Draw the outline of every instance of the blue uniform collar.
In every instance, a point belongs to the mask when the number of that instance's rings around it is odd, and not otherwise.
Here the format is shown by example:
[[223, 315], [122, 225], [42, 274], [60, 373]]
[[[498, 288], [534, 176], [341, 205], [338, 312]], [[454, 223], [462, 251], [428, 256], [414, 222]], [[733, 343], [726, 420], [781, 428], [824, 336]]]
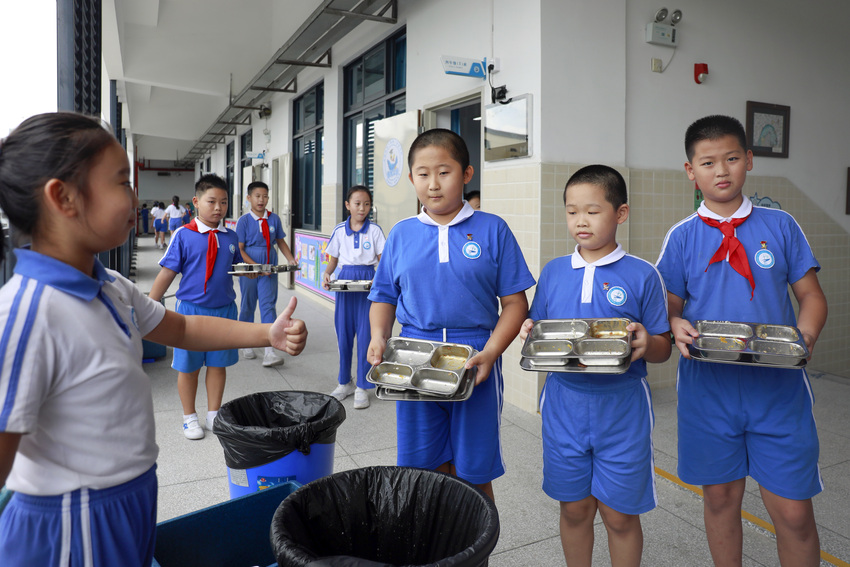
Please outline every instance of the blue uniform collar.
[[15, 254], [17, 259], [14, 272], [23, 276], [29, 277], [66, 293], [87, 301], [94, 300], [104, 283], [114, 281], [115, 277], [110, 275], [96, 257], [93, 270], [94, 277], [87, 275], [73, 267], [56, 259], [28, 249], [16, 249]]
[[356, 232], [361, 234], [365, 234], [368, 230], [370, 223], [369, 218], [365, 219], [363, 225], [359, 231], [355, 231], [351, 228], [350, 221], [351, 216], [345, 220], [345, 227], [346, 235], [350, 236]]

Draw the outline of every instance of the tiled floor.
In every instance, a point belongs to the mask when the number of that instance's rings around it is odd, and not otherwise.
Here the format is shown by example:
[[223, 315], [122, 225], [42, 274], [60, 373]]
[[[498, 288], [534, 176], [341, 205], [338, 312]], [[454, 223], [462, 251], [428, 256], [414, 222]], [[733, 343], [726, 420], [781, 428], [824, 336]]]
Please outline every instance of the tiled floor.
[[[508, 472], [493, 483], [501, 522], [501, 536], [489, 564], [494, 567], [564, 565], [558, 532], [558, 504], [542, 493], [541, 419], [507, 404], [503, 414], [502, 440]], [[228, 499], [226, 471], [221, 446], [213, 434], [200, 441], [188, 441], [182, 436], [180, 406], [176, 391], [176, 374], [170, 367], [170, 355], [145, 366], [153, 383], [158, 442], [161, 449], [158, 466], [160, 488], [159, 519], [164, 520]], [[711, 566], [702, 519], [702, 504], [699, 496], [676, 482], [676, 394], [671, 388], [653, 392], [656, 420], [655, 441], [659, 506], [642, 517], [645, 540], [643, 564], [652, 567]], [[821, 442], [821, 464], [826, 490], [814, 500], [825, 565], [850, 566], [850, 398], [850, 380], [811, 372], [817, 402], [815, 410]], [[307, 292], [281, 289], [279, 305], [285, 305], [292, 294], [300, 300], [295, 314], [308, 322], [309, 334], [308, 348], [297, 358], [288, 357], [282, 367], [262, 368], [262, 355], [229, 368], [225, 401], [253, 392], [275, 390], [308, 390], [328, 392], [335, 387], [337, 352], [331, 305]], [[366, 466], [395, 464], [395, 405], [375, 399], [367, 410], [353, 410], [351, 397], [344, 402], [348, 418], [338, 430], [334, 472]], [[745, 521], [744, 538], [744, 566], [778, 566], [775, 543], [767, 530]], [[141, 290], [148, 291], [158, 270], [159, 251], [154, 248], [152, 236], [139, 239], [136, 278]], [[755, 524], [769, 519], [759, 497], [757, 484], [749, 481], [743, 509], [756, 518]], [[597, 520], [594, 565], [610, 566], [604, 526]], [[201, 392], [198, 407], [202, 411], [206, 402]], [[166, 304], [173, 309], [173, 299]]]

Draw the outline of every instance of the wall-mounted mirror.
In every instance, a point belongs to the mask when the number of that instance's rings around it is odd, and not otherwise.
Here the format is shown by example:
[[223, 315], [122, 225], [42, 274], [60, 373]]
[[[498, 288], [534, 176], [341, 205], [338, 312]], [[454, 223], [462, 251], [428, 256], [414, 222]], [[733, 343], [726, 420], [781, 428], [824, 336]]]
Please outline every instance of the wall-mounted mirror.
[[513, 97], [509, 103], [488, 105], [485, 109], [484, 118], [484, 153], [485, 161], [494, 161], [507, 159], [527, 157], [531, 155], [532, 94], [526, 94], [519, 96]]

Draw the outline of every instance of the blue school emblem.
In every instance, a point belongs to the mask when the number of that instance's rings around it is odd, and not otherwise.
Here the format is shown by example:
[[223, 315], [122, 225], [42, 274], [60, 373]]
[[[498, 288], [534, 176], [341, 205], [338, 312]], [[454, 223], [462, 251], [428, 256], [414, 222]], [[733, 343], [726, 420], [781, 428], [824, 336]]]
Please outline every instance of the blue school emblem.
[[391, 138], [387, 143], [384, 152], [382, 162], [384, 177], [388, 186], [393, 187], [397, 185], [402, 175], [403, 167], [403, 161], [404, 151], [399, 140], [395, 138]]
[[138, 330], [140, 330], [140, 328], [138, 322], [137, 314], [135, 308], [133, 308], [132, 307], [130, 317], [131, 315], [131, 321], [134, 327]]
[[606, 296], [609, 302], [610, 303], [615, 306], [620, 306], [624, 305], [627, 299], [627, 294], [624, 288], [618, 286], [614, 286], [607, 290]]
[[276, 233], [275, 232], [275, 227], [271, 225], [269, 225], [269, 230], [270, 234]]
[[236, 249], [234, 244], [231, 243], [229, 246], [229, 250], [231, 254], [235, 254]]
[[472, 241], [468, 241], [463, 245], [462, 250], [464, 256], [470, 259], [476, 259], [480, 257], [481, 253], [481, 248], [476, 242]]
[[366, 251], [367, 250], [371, 249], [371, 244], [368, 240], [363, 243], [363, 247]]
[[761, 248], [755, 253], [754, 257], [756, 265], [763, 269], [771, 269], [775, 264], [775, 258], [772, 252], [767, 249], [767, 241], [761, 241]]

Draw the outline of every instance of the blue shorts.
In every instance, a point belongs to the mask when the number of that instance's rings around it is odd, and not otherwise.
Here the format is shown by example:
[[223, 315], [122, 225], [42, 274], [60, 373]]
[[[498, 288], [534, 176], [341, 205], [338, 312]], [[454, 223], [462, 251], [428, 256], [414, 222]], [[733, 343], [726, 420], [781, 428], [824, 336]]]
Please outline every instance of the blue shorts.
[[803, 501], [823, 491], [823, 485], [818, 465], [819, 443], [812, 409], [813, 395], [805, 370], [708, 363], [680, 359], [677, 379], [678, 401], [679, 477], [686, 482], [697, 485], [727, 483], [750, 475], [766, 490], [785, 498]]
[[170, 231], [174, 231], [175, 230], [183, 225], [183, 219], [180, 217], [176, 218], [170, 218], [169, 221], [169, 225], [168, 227]]
[[154, 222], [154, 228], [156, 232], [164, 232], [165, 230], [162, 219], [155, 219]]
[[543, 491], [557, 501], [572, 502], [591, 496], [620, 513], [635, 515], [650, 511], [657, 505], [652, 438], [654, 423], [650, 389], [645, 379], [595, 384], [591, 382], [581, 383], [566, 380], [555, 374], [549, 374], [541, 398], [543, 449]]
[[[192, 373], [204, 366], [211, 367], [227, 367], [238, 363], [238, 349], [233, 349], [214, 351], [190, 351], [174, 347], [172, 368], [182, 373]], [[235, 302], [216, 308], [209, 308], [186, 301], [181, 300], [177, 302], [176, 312], [185, 315], [202, 315], [237, 320], [237, 308]]]
[[[504, 384], [500, 357], [495, 364], [487, 380], [474, 388], [472, 396], [464, 402], [397, 402], [397, 465], [434, 469], [447, 462], [451, 462], [456, 470], [457, 476], [474, 484], [484, 484], [504, 474], [505, 470], [501, 447], [500, 431]], [[478, 350], [483, 349], [489, 337], [486, 331], [448, 331], [445, 340], [441, 332], [425, 332], [404, 327], [401, 334], [406, 337], [469, 345]]]
[[99, 490], [83, 488], [69, 493], [53, 496], [34, 496], [15, 493], [0, 518], [0, 564], [7, 567], [76, 565], [150, 567], [154, 555], [157, 507], [157, 480], [154, 466], [147, 472], [132, 480], [117, 486]]

